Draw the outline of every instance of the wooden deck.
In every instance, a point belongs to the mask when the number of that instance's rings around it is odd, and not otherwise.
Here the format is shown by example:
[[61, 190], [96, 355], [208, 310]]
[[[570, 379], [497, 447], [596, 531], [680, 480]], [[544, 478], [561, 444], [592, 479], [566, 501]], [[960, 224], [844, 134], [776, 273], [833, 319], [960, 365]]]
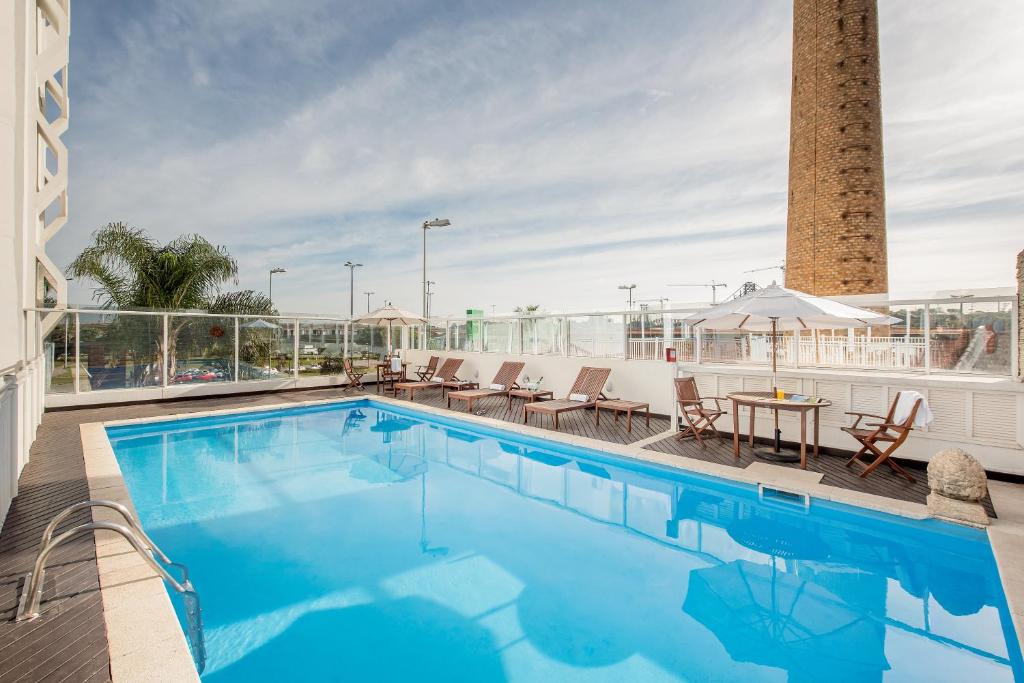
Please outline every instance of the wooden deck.
[[[109, 679], [109, 661], [92, 536], [88, 535], [56, 551], [49, 564], [44, 590], [43, 617], [33, 622], [15, 624], [13, 620], [23, 575], [29, 570], [45, 525], [62, 509], [88, 497], [78, 425], [105, 420], [189, 413], [228, 407], [256, 407], [351, 395], [338, 388], [277, 393], [227, 396], [192, 400], [50, 412], [45, 415], [30, 460], [21, 478], [18, 494], [0, 532], [0, 681], [101, 681]], [[923, 502], [927, 491], [922, 477], [912, 486], [883, 469], [866, 479], [859, 478], [836, 456], [823, 456], [810, 464], [810, 468], [825, 473], [823, 483], [900, 499]], [[559, 431], [618, 443], [633, 443], [668, 431], [669, 419], [654, 417], [647, 428], [642, 414], [634, 415], [632, 432], [627, 432], [625, 418], [615, 421], [610, 414], [603, 415], [600, 427], [595, 426], [592, 409], [562, 414]], [[679, 441], [670, 435], [647, 446], [653, 450], [743, 467], [754, 459], [745, 445], [740, 460], [733, 458], [730, 440], [712, 442], [706, 451], [691, 441]], [[504, 421], [522, 421], [522, 402], [517, 400], [510, 411], [503, 397], [478, 400], [473, 412]], [[417, 394], [416, 404], [446, 406], [438, 390]], [[529, 424], [548, 429], [552, 422], [531, 417]], [[89, 520], [88, 511], [66, 522], [68, 526]], [[459, 403], [452, 410], [464, 413], [464, 404]]]

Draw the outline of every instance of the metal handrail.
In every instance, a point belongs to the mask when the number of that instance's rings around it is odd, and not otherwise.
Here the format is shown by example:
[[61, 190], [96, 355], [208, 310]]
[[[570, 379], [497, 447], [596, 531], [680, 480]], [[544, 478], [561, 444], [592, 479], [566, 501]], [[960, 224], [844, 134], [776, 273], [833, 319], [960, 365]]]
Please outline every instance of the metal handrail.
[[[205, 645], [199, 597], [189, 578], [187, 567], [179, 563], [172, 562], [151, 540], [131, 513], [125, 506], [114, 501], [100, 500], [91, 500], [74, 504], [57, 515], [46, 528], [33, 569], [25, 577], [16, 615], [15, 622], [31, 621], [39, 617], [46, 570], [46, 563], [52, 551], [64, 543], [85, 533], [98, 530], [112, 531], [121, 535], [158, 575], [183, 597], [188, 624], [188, 637], [191, 644], [193, 658], [200, 674], [204, 669], [206, 656]], [[53, 538], [52, 535], [58, 524], [76, 511], [92, 507], [106, 507], [121, 513], [129, 526], [110, 522], [91, 522], [78, 525]], [[180, 580], [169, 573], [164, 564], [178, 568], [182, 576]]]
[[119, 512], [125, 520], [150, 550], [154, 552], [163, 563], [184, 569], [183, 581], [188, 581], [187, 567], [172, 562], [156, 545], [145, 532], [127, 507], [115, 501], [105, 500], [89, 500], [74, 504], [65, 509], [53, 518], [45, 530], [41, 540], [38, 553], [41, 553], [50, 541], [57, 526], [65, 519], [79, 510], [94, 507], [105, 507]]
[[169, 583], [174, 590], [180, 593], [194, 592], [190, 582], [186, 580], [183, 585], [175, 578], [159, 563], [154, 559], [148, 548], [129, 527], [111, 522], [91, 522], [76, 526], [53, 539], [42, 548], [30, 573], [26, 575], [17, 615], [16, 621], [32, 620], [38, 617], [45, 574], [46, 561], [53, 550], [65, 542], [88, 531], [103, 530], [116, 532], [125, 538], [159, 576]]

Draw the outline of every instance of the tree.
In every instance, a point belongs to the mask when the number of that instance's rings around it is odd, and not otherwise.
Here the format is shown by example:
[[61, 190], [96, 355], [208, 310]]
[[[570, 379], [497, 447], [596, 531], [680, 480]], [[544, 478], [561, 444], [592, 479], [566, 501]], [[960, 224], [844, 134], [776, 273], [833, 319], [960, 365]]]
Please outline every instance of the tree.
[[[93, 242], [83, 250], [68, 268], [69, 276], [95, 281], [94, 298], [105, 307], [119, 310], [150, 309], [174, 311], [197, 309], [226, 314], [276, 315], [268, 298], [251, 290], [221, 293], [219, 287], [230, 280], [237, 283], [238, 265], [224, 246], [216, 246], [198, 234], [184, 235], [162, 245], [141, 229], [115, 221], [93, 232]], [[178, 335], [189, 323], [189, 318], [174, 318], [168, 330], [166, 350], [162, 336], [157, 341], [157, 362], [146, 371], [148, 375], [158, 374], [165, 355], [171, 372], [175, 366]], [[117, 335], [126, 339], [135, 339], [138, 335]]]

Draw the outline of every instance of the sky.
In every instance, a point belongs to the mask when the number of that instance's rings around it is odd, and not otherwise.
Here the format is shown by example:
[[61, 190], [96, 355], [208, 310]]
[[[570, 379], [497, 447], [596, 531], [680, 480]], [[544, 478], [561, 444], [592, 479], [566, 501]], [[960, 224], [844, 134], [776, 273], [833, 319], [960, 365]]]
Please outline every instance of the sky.
[[[767, 285], [785, 254], [792, 13], [790, 0], [678, 0], [666, 2], [380, 0], [373, 2], [304, 0], [302, 12], [278, 0], [108, 0], [75, 3], [71, 19], [70, 221], [47, 249], [58, 265], [67, 265], [101, 225], [119, 220], [145, 229], [162, 242], [192, 232], [226, 246], [240, 264], [239, 287], [266, 290], [269, 268], [288, 270], [274, 278], [274, 303], [282, 312], [349, 313], [349, 260], [356, 261], [355, 312], [389, 301], [418, 312], [421, 303], [423, 220], [449, 217], [453, 227], [429, 231], [428, 255], [434, 314], [457, 313], [471, 307], [500, 313], [531, 303], [550, 311], [622, 310], [626, 298], [617, 285], [636, 283], [636, 300], [707, 301], [710, 289], [667, 285], [725, 282], [720, 298], [751, 279]], [[1014, 254], [1024, 247], [1024, 2], [937, 0], [928, 4], [879, 0], [890, 286], [893, 296], [1014, 284]], [[75, 284], [71, 301], [87, 302], [90, 288]]]

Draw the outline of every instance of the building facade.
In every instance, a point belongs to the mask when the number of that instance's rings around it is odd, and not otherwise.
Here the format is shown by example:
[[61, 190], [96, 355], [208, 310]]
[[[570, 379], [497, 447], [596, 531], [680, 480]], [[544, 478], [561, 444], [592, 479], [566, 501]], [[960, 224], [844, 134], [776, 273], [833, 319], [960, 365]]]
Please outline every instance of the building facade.
[[45, 365], [41, 340], [48, 330], [64, 320], [61, 311], [41, 315], [28, 310], [47, 303], [59, 309], [66, 305], [66, 282], [61, 271], [46, 254], [46, 245], [67, 222], [68, 154], [61, 138], [68, 125], [69, 0], [8, 0], [0, 3], [0, 208], [0, 522], [17, 492], [17, 479], [26, 461], [42, 414]]
[[877, 0], [794, 0], [793, 66], [786, 264], [786, 286], [818, 295], [831, 296], [882, 293], [888, 292]]

